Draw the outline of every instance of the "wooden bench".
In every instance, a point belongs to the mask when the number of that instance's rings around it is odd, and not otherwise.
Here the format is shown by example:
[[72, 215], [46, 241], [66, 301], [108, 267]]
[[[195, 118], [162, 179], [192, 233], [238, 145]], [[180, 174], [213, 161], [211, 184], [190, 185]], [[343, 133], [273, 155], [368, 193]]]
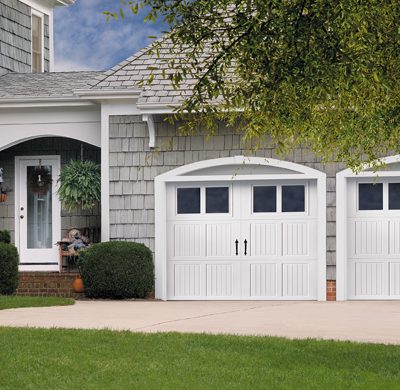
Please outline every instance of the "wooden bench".
[[101, 227], [91, 227], [87, 227], [78, 229], [74, 227], [70, 228], [67, 232], [66, 237], [69, 241], [59, 241], [56, 243], [59, 247], [59, 264], [60, 268], [59, 272], [62, 273], [63, 271], [63, 257], [67, 257], [68, 265], [68, 274], [70, 271], [70, 266], [69, 268], [70, 263], [68, 259], [73, 256], [78, 257], [76, 252], [72, 256], [69, 250], [68, 251], [68, 246], [72, 238], [70, 233], [75, 230], [79, 232], [78, 236], [83, 236], [89, 238], [89, 245], [101, 242]]

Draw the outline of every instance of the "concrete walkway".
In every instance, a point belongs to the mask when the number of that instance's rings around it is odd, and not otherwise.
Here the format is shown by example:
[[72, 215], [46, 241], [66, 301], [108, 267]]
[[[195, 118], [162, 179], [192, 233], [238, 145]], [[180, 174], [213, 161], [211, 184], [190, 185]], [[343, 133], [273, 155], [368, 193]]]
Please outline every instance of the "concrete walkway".
[[186, 332], [228, 333], [233, 334], [285, 336], [291, 338], [316, 338], [346, 340], [365, 342], [400, 344], [400, 301], [350, 302], [278, 302], [274, 301], [196, 302], [127, 301], [77, 301], [74, 306], [11, 309], [0, 311], [0, 326], [60, 327], [71, 328], [107, 328], [115, 330], [129, 330], [137, 332], [167, 332], [171, 331]]

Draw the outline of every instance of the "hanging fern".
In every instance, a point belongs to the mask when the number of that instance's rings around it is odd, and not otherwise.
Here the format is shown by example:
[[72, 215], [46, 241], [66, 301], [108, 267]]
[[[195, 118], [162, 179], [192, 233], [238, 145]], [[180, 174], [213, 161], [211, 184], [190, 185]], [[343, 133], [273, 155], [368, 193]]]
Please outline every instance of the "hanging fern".
[[83, 209], [91, 209], [97, 203], [101, 201], [101, 166], [90, 161], [83, 162], [71, 160], [69, 164], [60, 170], [60, 175], [57, 181], [60, 185], [57, 193], [64, 209], [68, 212], [79, 209], [81, 207]]

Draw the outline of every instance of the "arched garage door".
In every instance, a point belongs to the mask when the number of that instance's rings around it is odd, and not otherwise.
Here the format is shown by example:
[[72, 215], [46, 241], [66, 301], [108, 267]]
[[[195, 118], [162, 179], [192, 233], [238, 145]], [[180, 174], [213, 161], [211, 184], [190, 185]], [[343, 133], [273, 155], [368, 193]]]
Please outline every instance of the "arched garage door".
[[[300, 165], [275, 160], [237, 156], [205, 161], [184, 166], [156, 177], [155, 182], [156, 245], [155, 258], [156, 282], [156, 298], [172, 300], [235, 300], [239, 299], [258, 300], [326, 300], [326, 187], [325, 174]], [[243, 159], [247, 163], [243, 169]], [[237, 171], [236, 178], [231, 177]]]
[[168, 299], [317, 299], [317, 216], [316, 181], [294, 180], [272, 180], [274, 181], [211, 182], [199, 183], [193, 182], [169, 184], [167, 191], [169, 208], [167, 221], [168, 231]]

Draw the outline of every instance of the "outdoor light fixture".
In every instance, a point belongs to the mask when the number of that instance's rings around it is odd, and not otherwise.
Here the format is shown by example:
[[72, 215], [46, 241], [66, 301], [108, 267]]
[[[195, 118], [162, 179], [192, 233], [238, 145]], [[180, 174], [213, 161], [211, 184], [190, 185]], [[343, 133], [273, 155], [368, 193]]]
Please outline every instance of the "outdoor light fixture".
[[38, 176], [38, 180], [37, 182], [38, 186], [42, 187], [44, 183], [42, 179], [40, 173]]
[[[38, 175], [37, 185], [40, 187], [42, 187], [44, 183], [41, 177], [41, 174]], [[41, 168], [41, 158], [39, 161], [39, 171]]]

